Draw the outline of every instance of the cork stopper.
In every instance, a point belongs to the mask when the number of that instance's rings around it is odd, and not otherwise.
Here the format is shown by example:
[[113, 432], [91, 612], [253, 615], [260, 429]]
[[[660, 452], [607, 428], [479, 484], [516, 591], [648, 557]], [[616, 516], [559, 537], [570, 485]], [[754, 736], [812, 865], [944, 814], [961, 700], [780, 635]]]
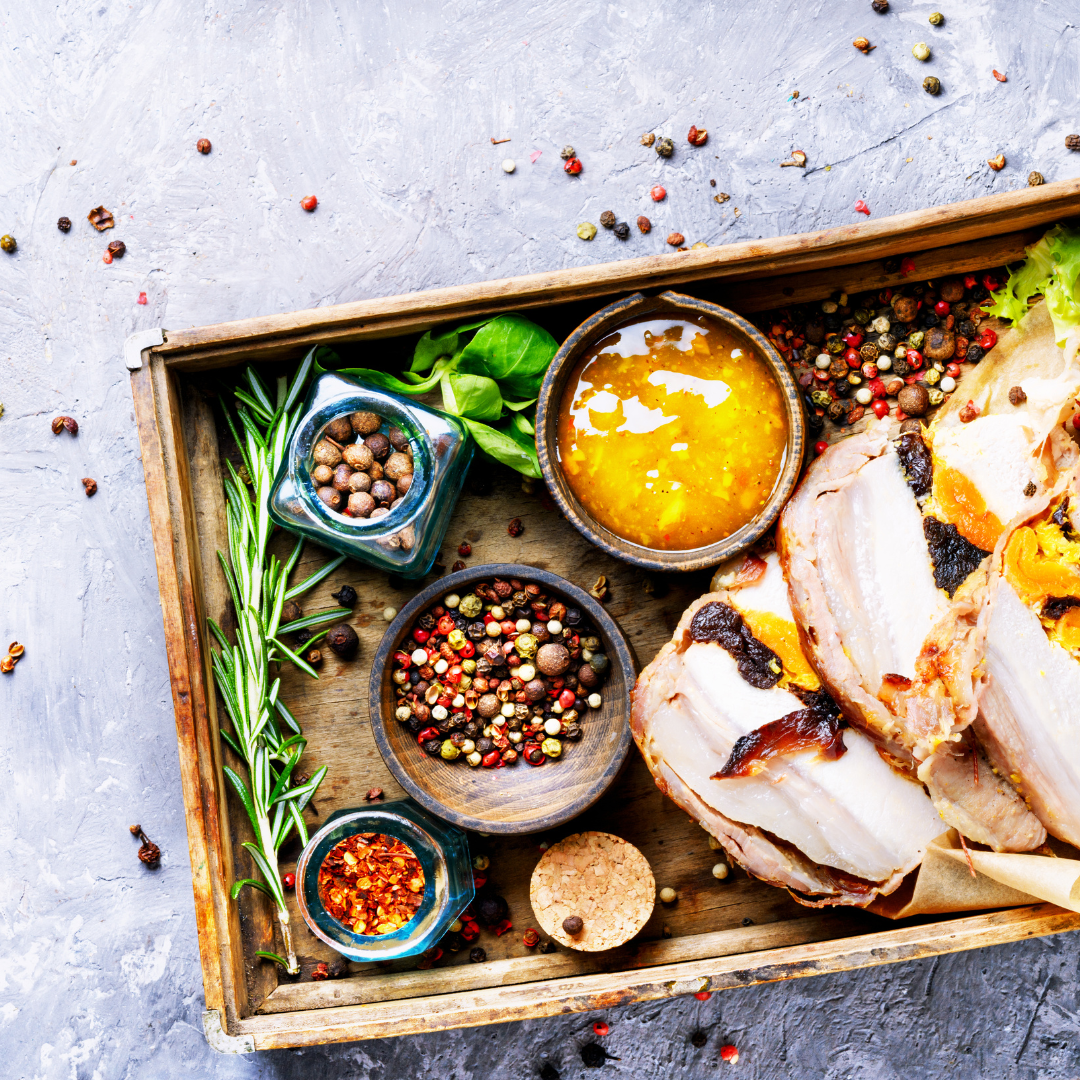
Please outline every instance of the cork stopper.
[[530, 899], [538, 921], [545, 932], [561, 944], [580, 951], [595, 952], [613, 948], [628, 941], [641, 930], [652, 913], [655, 895], [655, 881], [647, 860], [635, 847], [610, 833], [588, 832], [569, 836], [547, 850], [533, 872], [530, 889]]

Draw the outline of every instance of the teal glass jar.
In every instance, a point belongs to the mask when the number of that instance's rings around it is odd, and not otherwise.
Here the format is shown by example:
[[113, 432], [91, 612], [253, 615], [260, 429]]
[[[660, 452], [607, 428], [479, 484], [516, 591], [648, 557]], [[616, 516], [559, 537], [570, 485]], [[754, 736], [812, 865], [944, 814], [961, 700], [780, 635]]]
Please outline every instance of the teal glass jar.
[[[420, 578], [428, 572], [437, 554], [474, 452], [474, 443], [461, 419], [397, 395], [368, 387], [354, 379], [330, 371], [318, 378], [310, 391], [303, 412], [294, 429], [269, 496], [270, 517], [285, 529], [304, 535], [333, 550], [405, 578]], [[318, 497], [313, 450], [331, 421], [355, 412], [371, 412], [381, 418], [383, 435], [396, 426], [407, 436], [414, 466], [412, 487], [384, 517], [368, 519], [348, 516], [331, 508]]]
[[[436, 945], [474, 898], [474, 882], [467, 837], [463, 831], [432, 816], [407, 798], [376, 806], [333, 812], [319, 831], [310, 838], [297, 864], [296, 895], [301, 914], [314, 935], [348, 958], [359, 962], [388, 960], [419, 954]], [[318, 893], [318, 871], [332, 848], [347, 837], [362, 833], [375, 833], [396, 837], [413, 851], [423, 867], [425, 882], [422, 902], [411, 919], [396, 932], [380, 935], [360, 935], [353, 932], [328, 913]]]

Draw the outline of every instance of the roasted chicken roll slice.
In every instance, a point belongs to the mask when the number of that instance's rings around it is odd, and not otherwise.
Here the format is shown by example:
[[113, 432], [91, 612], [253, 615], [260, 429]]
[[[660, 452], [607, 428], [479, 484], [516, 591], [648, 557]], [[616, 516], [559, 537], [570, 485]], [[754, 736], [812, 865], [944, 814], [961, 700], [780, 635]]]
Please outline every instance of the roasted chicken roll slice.
[[1075, 845], [1080, 843], [1080, 535], [1075, 507], [1080, 507], [1080, 478], [1078, 474], [1036, 515], [1010, 532], [997, 554], [985, 656], [986, 683], [980, 698], [980, 711], [976, 728], [998, 770], [1015, 783], [1050, 834]]
[[659, 786], [721, 842], [732, 856], [756, 876], [800, 893], [821, 896], [826, 902], [866, 904], [878, 893], [889, 893], [921, 860], [928, 843], [946, 829], [921, 785], [888, 765], [868, 737], [847, 727], [801, 651], [777, 555], [768, 556], [757, 579], [741, 588], [708, 594], [686, 610], [673, 638], [641, 675], [635, 688], [631, 726], [639, 747]]
[[917, 499], [930, 485], [929, 454], [916, 432], [892, 444], [883, 425], [876, 425], [829, 448], [813, 464], [780, 518], [778, 544], [806, 654], [843, 712], [890, 753], [917, 766], [943, 819], [967, 835], [1000, 850], [1025, 850], [1042, 843], [1041, 826], [1009, 784], [979, 783], [976, 753], [962, 735], [977, 714], [977, 666], [982, 654], [989, 555], [961, 536], [955, 526], [923, 513]]

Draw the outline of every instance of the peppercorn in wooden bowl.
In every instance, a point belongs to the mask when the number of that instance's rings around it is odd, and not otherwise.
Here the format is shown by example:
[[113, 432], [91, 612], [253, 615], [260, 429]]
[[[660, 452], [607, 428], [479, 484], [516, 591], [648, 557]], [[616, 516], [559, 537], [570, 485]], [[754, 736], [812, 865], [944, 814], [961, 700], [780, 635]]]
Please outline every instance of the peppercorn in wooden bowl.
[[[405, 605], [388, 628], [373, 661], [370, 688], [370, 712], [373, 734], [385, 763], [408, 794], [429, 811], [458, 826], [484, 833], [513, 834], [539, 832], [569, 821], [597, 801], [615, 779], [627, 757], [632, 742], [629, 724], [630, 692], [635, 680], [634, 662], [622, 631], [601, 605], [581, 589], [558, 576], [523, 564], [478, 565], [440, 578]], [[557, 755], [544, 754], [539, 765], [531, 764], [525, 754], [535, 758], [539, 740], [511, 743], [516, 751], [497, 763], [482, 754], [483, 764], [457, 752], [449, 737], [455, 731], [441, 731], [430, 739], [413, 718], [398, 716], [403, 704], [398, 682], [410, 654], [402, 650], [408, 641], [416, 645], [418, 619], [441, 607], [444, 614], [491, 582], [515, 583], [565, 607], [567, 623], [590, 628], [601, 644], [596, 651], [606, 658], [602, 680], [594, 680], [591, 666], [588, 680], [577, 680], [578, 692], [599, 693], [599, 707], [587, 707], [575, 721], [571, 738], [561, 737]], [[536, 649], [536, 681], [544, 669], [541, 650], [553, 647], [551, 642]], [[447, 758], [441, 755], [437, 744], [447, 744]], [[563, 707], [552, 704], [547, 716]], [[497, 679], [490, 679], [490, 688], [493, 693]], [[470, 618], [482, 620], [490, 611]]]
[[773, 524], [797, 483], [805, 449], [805, 420], [801, 396], [791, 372], [763, 334], [743, 318], [718, 305], [669, 291], [651, 298], [638, 293], [607, 306], [580, 325], [562, 344], [546, 373], [537, 405], [536, 440], [540, 466], [549, 488], [563, 513], [587, 539], [618, 559], [654, 570], [698, 570], [713, 566], [750, 548]]

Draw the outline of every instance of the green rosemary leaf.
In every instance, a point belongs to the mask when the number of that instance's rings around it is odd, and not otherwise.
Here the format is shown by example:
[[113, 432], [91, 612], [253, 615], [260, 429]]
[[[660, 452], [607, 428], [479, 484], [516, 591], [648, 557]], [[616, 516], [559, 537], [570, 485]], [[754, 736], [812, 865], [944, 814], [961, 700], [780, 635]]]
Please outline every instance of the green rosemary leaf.
[[[266, 885], [256, 879], [240, 879], [234, 883], [231, 889], [231, 898], [235, 900], [244, 886], [251, 886], [263, 892], [273, 899], [274, 894]], [[275, 954], [261, 953], [257, 954], [278, 959], [284, 966], [284, 961], [281, 961]]]
[[[253, 393], [262, 409], [271, 417], [276, 410], [270, 400], [268, 388], [250, 364], [245, 368], [245, 376]], [[236, 391], [238, 397], [241, 391]]]
[[326, 622], [336, 618], [345, 617], [352, 613], [349, 608], [340, 608], [330, 609], [304, 616], [278, 627], [277, 634], [295, 633], [300, 630]]
[[285, 601], [292, 600], [308, 591], [327, 577], [345, 561], [347, 556], [341, 555], [333, 560], [301, 582], [287, 590], [285, 594]]
[[254, 954], [274, 961], [283, 967], [286, 971], [290, 971], [288, 963], [279, 955], [270, 951], [256, 950]]
[[280, 649], [293, 664], [313, 677], [318, 680], [319, 676], [314, 668], [280, 641], [276, 637], [273, 641], [276, 648]]
[[315, 361], [316, 348], [312, 348], [305, 356], [292, 380], [285, 402], [285, 411], [291, 410], [301, 396]]
[[226, 765], [222, 767], [224, 773], [229, 780], [241, 801], [251, 821], [253, 828], [257, 834], [259, 828], [254, 805], [246, 784], [236, 772]]
[[234, 392], [235, 397], [248, 407], [254, 414], [256, 418], [261, 420], [268, 425], [272, 422], [273, 408], [264, 409], [257, 399], [237, 388]]

